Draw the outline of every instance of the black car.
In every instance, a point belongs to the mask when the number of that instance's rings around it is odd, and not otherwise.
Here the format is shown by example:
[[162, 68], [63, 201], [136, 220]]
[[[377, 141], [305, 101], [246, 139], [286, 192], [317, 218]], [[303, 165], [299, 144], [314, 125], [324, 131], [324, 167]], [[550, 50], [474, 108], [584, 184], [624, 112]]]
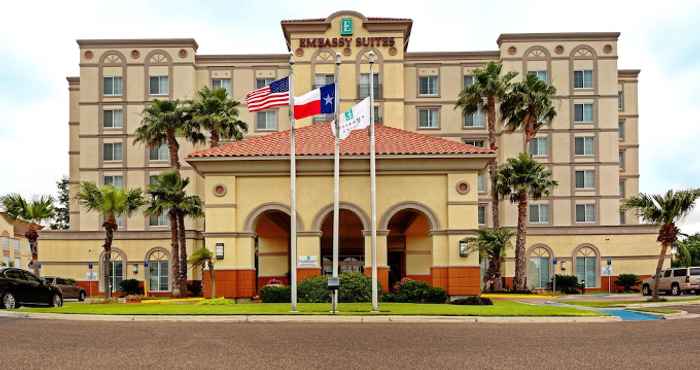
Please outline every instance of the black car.
[[12, 309], [20, 307], [20, 305], [37, 305], [55, 307], [59, 307], [63, 305], [63, 297], [60, 289], [39, 278], [30, 272], [21, 269], [13, 268], [0, 268], [0, 308]]

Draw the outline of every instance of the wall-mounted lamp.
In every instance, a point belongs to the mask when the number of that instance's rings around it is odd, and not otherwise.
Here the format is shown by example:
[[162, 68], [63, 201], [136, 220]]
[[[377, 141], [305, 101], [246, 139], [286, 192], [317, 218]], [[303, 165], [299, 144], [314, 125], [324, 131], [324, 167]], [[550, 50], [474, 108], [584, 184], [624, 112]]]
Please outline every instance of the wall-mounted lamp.
[[224, 243], [222, 242], [217, 242], [215, 246], [215, 256], [217, 260], [220, 260], [224, 259]]
[[132, 270], [134, 275], [137, 275], [139, 271], [139, 264], [133, 264], [133, 266]]
[[459, 241], [459, 253], [460, 257], [468, 257], [469, 255], [469, 242], [466, 240], [463, 240]]

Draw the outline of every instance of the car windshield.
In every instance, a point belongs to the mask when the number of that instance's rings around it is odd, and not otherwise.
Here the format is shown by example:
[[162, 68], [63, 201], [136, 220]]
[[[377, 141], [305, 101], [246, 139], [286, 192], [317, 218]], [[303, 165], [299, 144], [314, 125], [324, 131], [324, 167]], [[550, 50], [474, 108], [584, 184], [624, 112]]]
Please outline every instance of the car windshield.
[[700, 276], [700, 268], [691, 268], [690, 271], [690, 275], [695, 276]]

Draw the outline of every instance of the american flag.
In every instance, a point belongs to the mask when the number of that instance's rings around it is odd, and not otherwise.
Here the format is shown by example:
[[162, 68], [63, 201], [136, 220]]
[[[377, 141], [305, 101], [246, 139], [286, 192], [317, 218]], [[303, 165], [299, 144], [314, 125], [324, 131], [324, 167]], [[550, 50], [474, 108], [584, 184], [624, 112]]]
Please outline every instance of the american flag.
[[264, 110], [269, 108], [288, 105], [289, 101], [289, 82], [288, 77], [286, 77], [275, 81], [264, 87], [253, 90], [246, 94], [246, 101], [247, 107], [250, 112], [254, 112]]

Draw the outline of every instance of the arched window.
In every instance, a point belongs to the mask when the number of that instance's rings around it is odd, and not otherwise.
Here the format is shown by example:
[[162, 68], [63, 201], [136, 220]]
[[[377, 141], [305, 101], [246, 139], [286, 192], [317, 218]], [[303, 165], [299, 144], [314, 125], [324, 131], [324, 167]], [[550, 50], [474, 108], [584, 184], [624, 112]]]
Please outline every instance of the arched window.
[[546, 289], [550, 281], [551, 254], [548, 250], [542, 247], [536, 247], [531, 251], [528, 261], [528, 284], [531, 289]]
[[109, 280], [111, 291], [117, 291], [120, 289], [121, 283], [124, 279], [125, 266], [125, 262], [122, 254], [117, 251], [112, 250], [110, 258]]
[[156, 249], [148, 255], [149, 291], [154, 292], [161, 292], [169, 290], [169, 255], [163, 249]]
[[586, 288], [597, 287], [598, 256], [596, 251], [592, 248], [588, 246], [585, 246], [578, 249], [575, 256], [575, 272], [579, 283], [585, 283]]

